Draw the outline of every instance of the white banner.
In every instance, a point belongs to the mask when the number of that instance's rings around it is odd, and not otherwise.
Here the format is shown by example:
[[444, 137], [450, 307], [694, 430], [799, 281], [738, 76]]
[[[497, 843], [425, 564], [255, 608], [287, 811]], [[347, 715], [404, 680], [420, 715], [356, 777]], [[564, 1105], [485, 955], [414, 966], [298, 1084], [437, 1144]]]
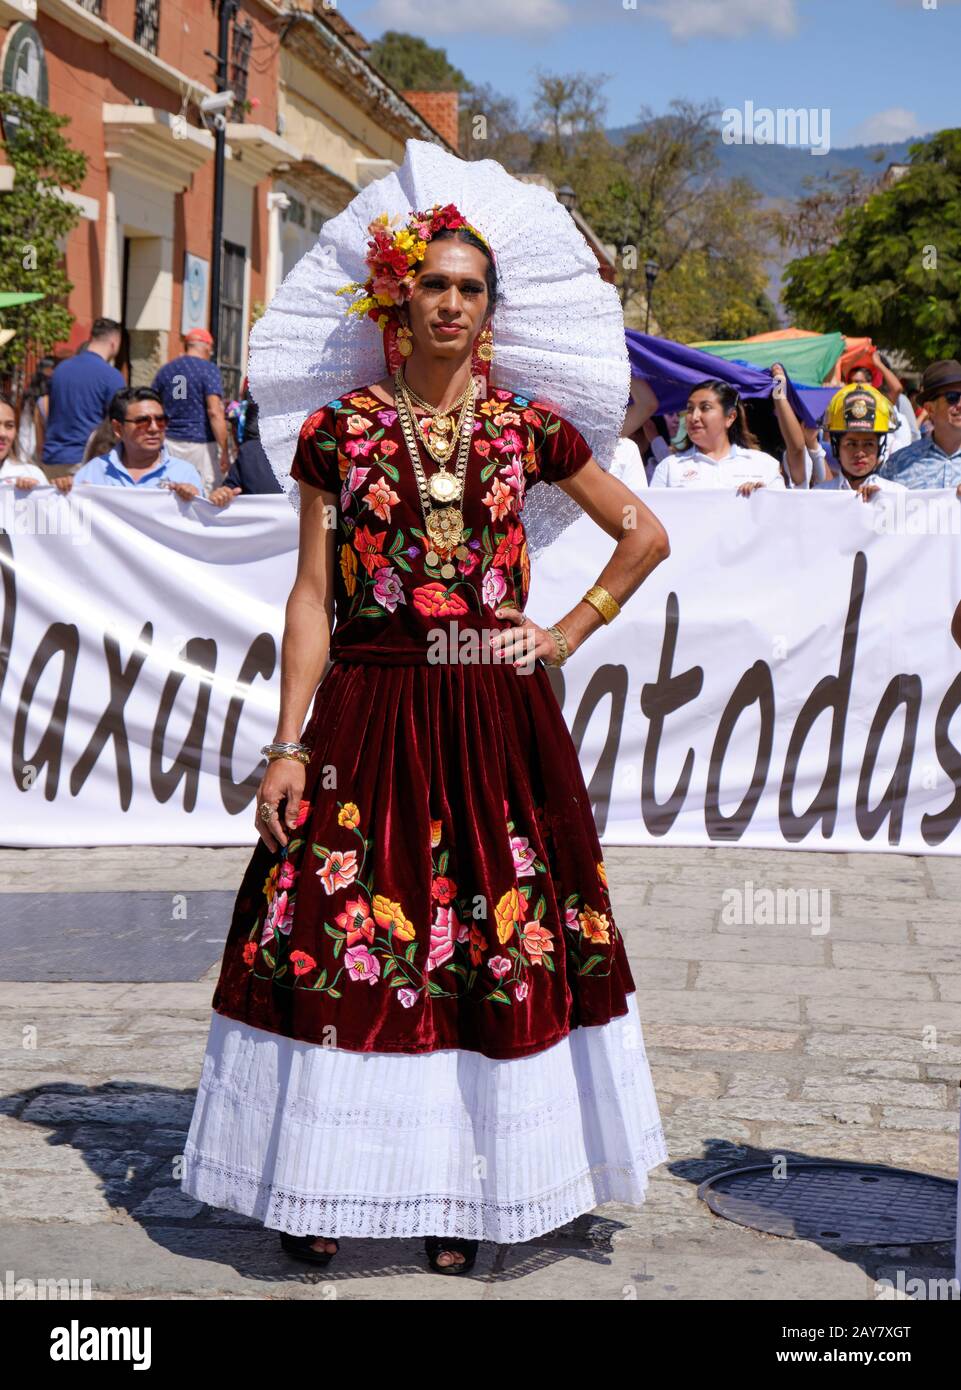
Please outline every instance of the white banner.
[[[668, 530], [673, 551], [609, 626], [599, 629], [553, 678], [578, 750], [604, 844], [733, 844], [788, 848], [957, 853], [961, 847], [961, 653], [951, 636], [951, 620], [961, 595], [961, 506], [952, 492], [889, 494], [866, 505], [846, 493], [733, 494], [657, 490], [644, 497]], [[11, 846], [125, 844], [251, 844], [254, 794], [264, 764], [258, 750], [275, 731], [284, 607], [296, 568], [297, 518], [283, 496], [242, 497], [222, 511], [205, 502], [182, 503], [169, 493], [97, 488], [61, 495], [46, 487], [25, 495], [0, 486], [3, 604], [0, 631], [0, 734], [2, 746], [0, 841]], [[585, 515], [536, 561], [528, 614], [544, 626], [564, 615], [601, 574], [615, 543]]]

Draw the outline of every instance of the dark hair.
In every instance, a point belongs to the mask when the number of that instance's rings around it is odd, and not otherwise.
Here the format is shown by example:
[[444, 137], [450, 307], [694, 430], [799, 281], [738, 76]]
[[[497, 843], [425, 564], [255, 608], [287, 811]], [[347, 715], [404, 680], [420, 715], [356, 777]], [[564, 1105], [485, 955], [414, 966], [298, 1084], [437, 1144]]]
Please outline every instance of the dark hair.
[[110, 418], [106, 417], [96, 428], [88, 438], [82, 461], [84, 463], [93, 458], [97, 458], [109, 454], [117, 442]]
[[[708, 389], [715, 395], [725, 414], [735, 410], [735, 419], [727, 429], [727, 437], [732, 444], [749, 449], [759, 449], [758, 440], [748, 427], [746, 412], [737, 390], [728, 383], [719, 379], [705, 379], [690, 388], [689, 399], [697, 390]], [[687, 435], [685, 426], [685, 435], [680, 445], [681, 450], [690, 446], [691, 442]]]
[[0, 405], [6, 405], [12, 410], [14, 415], [15, 429], [7, 459], [20, 462], [19, 444], [18, 439], [17, 427], [19, 423], [19, 417], [17, 409], [13, 399], [6, 392], [0, 392]]
[[148, 386], [122, 388], [115, 393], [110, 402], [108, 409], [108, 419], [122, 424], [126, 418], [126, 413], [128, 406], [137, 402], [152, 401], [164, 407], [160, 394]]
[[670, 445], [672, 437], [663, 414], [655, 414], [651, 419], [651, 424], [657, 432], [661, 439]]
[[22, 394], [22, 404], [27, 406], [28, 402], [32, 407], [38, 399], [49, 394], [50, 386], [50, 377], [38, 366], [32, 375]]
[[122, 324], [112, 319], [104, 317], [98, 317], [92, 324], [90, 336], [90, 341], [103, 339], [115, 333], [122, 333]]
[[496, 269], [490, 250], [478, 236], [467, 228], [463, 227], [455, 229], [442, 228], [432, 235], [431, 243], [449, 239], [458, 239], [482, 252], [487, 262], [485, 278], [488, 295], [488, 313], [493, 313], [498, 294], [498, 282]]

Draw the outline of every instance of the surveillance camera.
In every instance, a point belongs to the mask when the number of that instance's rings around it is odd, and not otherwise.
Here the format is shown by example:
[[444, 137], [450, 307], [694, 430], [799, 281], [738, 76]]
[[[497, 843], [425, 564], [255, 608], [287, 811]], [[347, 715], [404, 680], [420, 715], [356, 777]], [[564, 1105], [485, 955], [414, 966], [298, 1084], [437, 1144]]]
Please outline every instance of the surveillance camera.
[[205, 114], [220, 114], [224, 112], [234, 103], [235, 98], [233, 90], [221, 91], [204, 98], [200, 104], [200, 110]]

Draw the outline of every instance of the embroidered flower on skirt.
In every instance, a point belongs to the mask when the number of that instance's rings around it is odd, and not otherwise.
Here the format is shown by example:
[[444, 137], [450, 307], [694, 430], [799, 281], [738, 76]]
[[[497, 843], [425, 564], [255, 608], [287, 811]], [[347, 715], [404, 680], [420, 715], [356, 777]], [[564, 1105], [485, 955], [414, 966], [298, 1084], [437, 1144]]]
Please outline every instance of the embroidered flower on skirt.
[[[306, 989], [338, 999], [352, 983], [388, 987], [401, 1007], [413, 1008], [425, 991], [437, 999], [469, 996], [483, 1004], [513, 1005], [526, 1000], [541, 971], [554, 974], [555, 933], [544, 922], [548, 901], [538, 882], [549, 870], [527, 837], [517, 833], [510, 817], [505, 821], [516, 877], [490, 905], [483, 894], [461, 891], [447, 873], [450, 853], [443, 845], [442, 821], [431, 821], [432, 915], [427, 940], [420, 939], [402, 904], [377, 891], [367, 860], [373, 843], [363, 830], [359, 808], [352, 802], [338, 803], [337, 825], [345, 832], [343, 845], [331, 847], [294, 837], [281, 851], [264, 884], [263, 899], [243, 948], [244, 961], [253, 974], [280, 987]], [[597, 862], [597, 893], [592, 903], [576, 892], [563, 899], [568, 966], [578, 975], [611, 973], [611, 947], [619, 937], [611, 915], [604, 862]], [[322, 924], [330, 945], [324, 960], [289, 945], [299, 877], [312, 868], [332, 901], [331, 917]], [[311, 803], [302, 800], [296, 825], [306, 821]], [[307, 848], [319, 864], [303, 864]], [[537, 808], [539, 823], [550, 834], [541, 808]]]

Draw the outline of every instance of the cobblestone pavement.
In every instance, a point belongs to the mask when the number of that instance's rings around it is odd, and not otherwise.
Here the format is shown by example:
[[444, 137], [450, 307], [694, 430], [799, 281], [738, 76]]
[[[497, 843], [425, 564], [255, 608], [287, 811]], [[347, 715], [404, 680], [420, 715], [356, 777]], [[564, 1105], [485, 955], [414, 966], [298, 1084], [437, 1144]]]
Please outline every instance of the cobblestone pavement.
[[[170, 1169], [189, 1122], [218, 966], [190, 983], [0, 983], [0, 1278], [88, 1278], [93, 1298], [310, 1298], [871, 1300], [878, 1296], [876, 1279], [949, 1279], [954, 1272], [953, 1244], [870, 1249], [781, 1238], [745, 1229], [714, 1215], [696, 1195], [697, 1184], [720, 1169], [773, 1156], [857, 1159], [957, 1178], [961, 1044], [961, 959], [956, 902], [961, 885], [961, 861], [941, 857], [658, 847], [605, 849], [615, 914], [626, 939], [671, 1159], [654, 1173], [644, 1208], [606, 1207], [524, 1247], [482, 1246], [472, 1277], [444, 1280], [426, 1270], [420, 1241], [346, 1241], [329, 1271], [303, 1271], [279, 1253], [276, 1234], [247, 1219], [185, 1199]], [[150, 889], [179, 894], [238, 886], [248, 850], [126, 847], [89, 850], [0, 850], [0, 894]], [[782, 903], [781, 924], [765, 919], [765, 890], [801, 890], [811, 915]]]

